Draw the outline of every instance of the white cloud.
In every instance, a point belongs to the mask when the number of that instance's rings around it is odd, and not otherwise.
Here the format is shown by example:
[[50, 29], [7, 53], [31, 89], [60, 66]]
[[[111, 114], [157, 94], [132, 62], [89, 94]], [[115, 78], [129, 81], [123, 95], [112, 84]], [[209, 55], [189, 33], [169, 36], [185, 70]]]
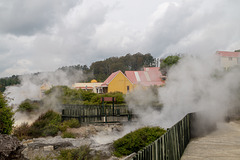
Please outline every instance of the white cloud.
[[[54, 70], [62, 66], [80, 64], [86, 64], [88, 65], [97, 60], [101, 60], [113, 56], [121, 56], [131, 52], [133, 54], [137, 52], [151, 53], [155, 58], [163, 54], [179, 52], [204, 53], [211, 54], [218, 50], [232, 50], [239, 49], [239, 40], [240, 32], [238, 16], [240, 12], [238, 8], [240, 1], [214, 0], [210, 1], [204, 0], [168, 0], [158, 1], [154, 0], [146, 1], [108, 0], [104, 1], [98, 0], [85, 0], [73, 1], [54, 0], [50, 2], [46, 0], [40, 1], [32, 1], [26, 0], [20, 1], [14, 0], [0, 3], [0, 77], [13, 74], [20, 74], [24, 72], [47, 71]], [[35, 65], [22, 66], [18, 66], [19, 70], [15, 70], [14, 67], [20, 59], [26, 59]]]

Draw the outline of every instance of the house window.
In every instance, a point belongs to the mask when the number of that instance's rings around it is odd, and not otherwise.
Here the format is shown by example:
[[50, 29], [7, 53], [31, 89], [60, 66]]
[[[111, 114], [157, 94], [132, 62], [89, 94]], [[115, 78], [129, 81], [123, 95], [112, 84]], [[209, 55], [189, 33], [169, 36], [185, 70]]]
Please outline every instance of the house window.
[[127, 92], [129, 92], [129, 88], [130, 89], [128, 85], [127, 87]]
[[227, 58], [230, 60], [228, 61], [232, 61], [232, 57]]

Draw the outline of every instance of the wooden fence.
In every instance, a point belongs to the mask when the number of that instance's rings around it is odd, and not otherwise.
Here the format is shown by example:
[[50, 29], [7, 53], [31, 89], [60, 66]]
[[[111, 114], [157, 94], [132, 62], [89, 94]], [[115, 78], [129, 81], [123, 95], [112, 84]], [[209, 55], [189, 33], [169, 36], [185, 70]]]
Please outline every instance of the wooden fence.
[[191, 113], [189, 114], [188, 114], [181, 120], [176, 124], [169, 129], [168, 129], [166, 133], [151, 144], [138, 152], [132, 159], [133, 160], [179, 160], [181, 157], [186, 147], [190, 140], [191, 136], [191, 122], [192, 116], [195, 114]]
[[127, 121], [131, 121], [133, 117], [133, 115], [126, 105], [88, 105], [90, 106], [82, 105], [66, 105], [62, 107], [64, 108], [62, 111], [62, 121], [74, 118], [78, 119], [80, 123], [110, 123]]

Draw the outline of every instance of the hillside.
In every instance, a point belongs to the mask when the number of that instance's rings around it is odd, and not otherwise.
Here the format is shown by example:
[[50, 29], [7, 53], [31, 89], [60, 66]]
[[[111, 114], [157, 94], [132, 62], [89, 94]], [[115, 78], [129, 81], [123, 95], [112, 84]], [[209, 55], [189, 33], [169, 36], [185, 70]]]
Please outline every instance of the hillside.
[[[77, 82], [84, 81], [88, 82], [92, 79], [96, 79], [98, 81], [103, 81], [113, 72], [120, 70], [124, 72], [127, 70], [139, 70], [144, 67], [147, 66], [154, 66], [154, 59], [150, 53], [146, 54], [138, 53], [132, 55], [128, 54], [124, 56], [118, 57], [111, 57], [101, 61], [97, 61], [92, 63], [89, 68], [87, 65], [79, 65], [81, 64], [70, 66], [64, 66], [60, 68], [59, 68], [54, 72], [52, 72], [53, 76], [55, 72], [62, 71], [68, 76], [70, 76], [74, 74], [74, 72], [78, 71], [82, 71], [83, 74], [85, 78], [83, 79], [79, 77], [76, 77], [75, 81]], [[17, 75], [14, 75], [11, 77], [0, 78], [0, 92], [4, 92], [7, 86], [10, 86], [20, 84], [21, 75], [15, 76]], [[41, 74], [39, 73], [34, 73], [33, 76], [36, 75]]]

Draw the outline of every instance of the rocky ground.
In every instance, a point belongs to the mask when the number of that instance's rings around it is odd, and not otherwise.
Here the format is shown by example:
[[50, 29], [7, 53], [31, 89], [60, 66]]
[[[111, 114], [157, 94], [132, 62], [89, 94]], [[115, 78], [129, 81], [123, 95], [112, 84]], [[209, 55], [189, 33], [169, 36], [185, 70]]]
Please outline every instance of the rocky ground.
[[24, 140], [20, 143], [26, 148], [22, 151], [22, 154], [28, 159], [33, 159], [37, 157], [46, 157], [53, 156], [58, 154], [59, 150], [64, 149], [71, 148], [75, 148], [79, 147], [83, 145], [88, 145], [94, 151], [99, 151], [105, 156], [103, 157], [108, 157], [108, 159], [119, 159], [117, 158], [112, 156], [112, 148], [111, 150], [113, 140], [117, 139], [122, 136], [118, 134], [123, 130], [123, 126], [119, 124], [104, 124], [100, 125], [91, 125], [78, 128], [74, 128], [68, 129], [68, 132], [74, 133], [76, 136], [76, 138], [62, 138], [60, 135], [55, 137], [36, 138], [32, 139]]

